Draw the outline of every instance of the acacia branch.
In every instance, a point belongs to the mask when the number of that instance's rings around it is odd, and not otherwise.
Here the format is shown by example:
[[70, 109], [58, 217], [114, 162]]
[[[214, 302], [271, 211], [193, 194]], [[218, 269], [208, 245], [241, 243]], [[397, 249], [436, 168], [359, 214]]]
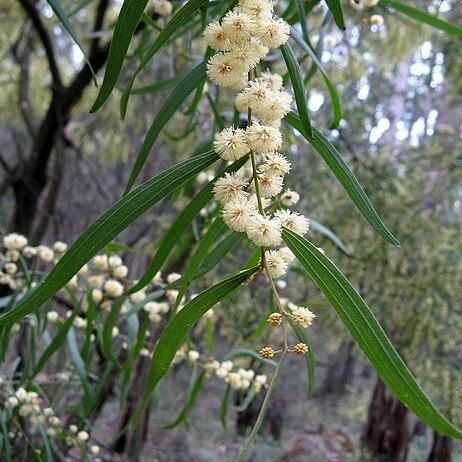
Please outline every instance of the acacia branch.
[[61, 77], [55, 56], [51, 40], [47, 30], [43, 23], [37, 10], [35, 1], [31, 0], [18, 0], [28, 15], [43, 45], [52, 77], [54, 87], [54, 91], [59, 91], [63, 86]]

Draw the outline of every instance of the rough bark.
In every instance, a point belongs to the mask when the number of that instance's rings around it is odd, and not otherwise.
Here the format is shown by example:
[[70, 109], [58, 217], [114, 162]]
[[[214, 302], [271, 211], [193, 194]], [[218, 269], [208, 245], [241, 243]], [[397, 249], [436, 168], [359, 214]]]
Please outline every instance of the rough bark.
[[352, 382], [355, 362], [355, 358], [353, 354], [353, 349], [355, 344], [353, 341], [349, 341], [342, 344], [337, 352], [330, 355], [328, 361], [328, 366], [323, 385], [320, 392], [322, 396], [327, 396], [340, 397], [345, 393], [347, 385]]
[[431, 450], [429, 455], [426, 462], [451, 462], [452, 443], [451, 439], [438, 433], [434, 431], [433, 434], [433, 441]]
[[374, 390], [368, 412], [367, 420], [363, 434], [363, 440], [370, 451], [371, 458], [376, 461], [399, 462], [403, 462], [406, 458], [408, 442], [410, 437], [409, 415], [409, 411], [387, 388], [383, 381], [378, 377]]

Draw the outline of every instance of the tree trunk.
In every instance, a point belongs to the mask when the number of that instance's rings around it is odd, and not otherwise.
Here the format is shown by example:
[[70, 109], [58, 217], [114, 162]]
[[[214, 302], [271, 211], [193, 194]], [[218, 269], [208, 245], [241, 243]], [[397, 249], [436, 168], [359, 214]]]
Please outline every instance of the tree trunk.
[[372, 460], [392, 462], [401, 462], [405, 461], [406, 457], [408, 441], [410, 437], [409, 420], [409, 411], [386, 387], [382, 380], [378, 377], [374, 390], [368, 412], [367, 422], [363, 434], [363, 440], [370, 449]]
[[431, 450], [429, 455], [426, 462], [451, 462], [452, 440], [449, 438], [438, 433], [434, 431], [433, 434], [433, 441]]
[[342, 344], [337, 352], [329, 356], [328, 362], [328, 366], [321, 393], [322, 396], [327, 396], [340, 397], [345, 393], [347, 385], [351, 382], [353, 375], [355, 360], [353, 353], [354, 344], [353, 340]]
[[119, 415], [118, 423], [116, 427], [115, 439], [112, 444], [112, 449], [116, 452], [127, 456], [132, 461], [138, 461], [147, 438], [149, 427], [149, 419], [151, 403], [149, 402], [140, 420], [135, 428], [125, 428], [133, 416], [142, 396], [147, 376], [147, 371], [149, 363], [149, 358], [140, 357], [136, 367], [136, 371], [132, 376], [132, 381], [130, 385], [124, 405]]

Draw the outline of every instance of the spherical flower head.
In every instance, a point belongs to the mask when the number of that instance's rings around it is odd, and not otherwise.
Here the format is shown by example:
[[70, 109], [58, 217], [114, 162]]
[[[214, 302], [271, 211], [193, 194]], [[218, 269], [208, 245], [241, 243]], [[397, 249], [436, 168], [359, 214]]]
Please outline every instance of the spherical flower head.
[[304, 343], [299, 343], [295, 345], [293, 349], [294, 353], [301, 356], [305, 355], [309, 350], [308, 346]]
[[220, 51], [225, 51], [229, 50], [231, 45], [227, 35], [224, 29], [217, 21], [213, 22], [208, 24], [205, 29], [203, 33], [204, 38], [208, 46], [215, 50]]
[[298, 193], [288, 188], [288, 189], [284, 191], [280, 197], [280, 200], [282, 204], [286, 206], [290, 206], [294, 205], [299, 201], [300, 197]]
[[228, 360], [227, 361], [223, 361], [220, 366], [222, 368], [228, 371], [228, 372], [232, 370], [234, 366], [234, 363], [232, 361]]
[[109, 279], [111, 280], [107, 280], [104, 284], [104, 290], [108, 296], [114, 298], [118, 297], [122, 295], [124, 289], [122, 284], [115, 280]]
[[36, 256], [37, 254], [37, 249], [31, 246], [26, 246], [22, 251], [24, 256], [27, 258], [31, 258]]
[[258, 38], [254, 37], [251, 38], [251, 39], [246, 42], [246, 46], [249, 50], [249, 54], [250, 53], [255, 56], [258, 56], [259, 59], [263, 59], [269, 52], [269, 48], [262, 43]]
[[174, 272], [167, 275], [167, 280], [168, 284], [172, 284], [174, 282], [178, 280], [182, 277], [181, 274]]
[[291, 108], [292, 98], [289, 92], [282, 91], [277, 92], [272, 92], [271, 97], [267, 100], [265, 105], [260, 111], [257, 116], [263, 123], [277, 127], [281, 124], [276, 123], [281, 120], [290, 112]]
[[162, 319], [159, 313], [151, 311], [148, 316], [150, 321], [155, 323], [159, 323]]
[[42, 245], [37, 248], [38, 252], [38, 256], [45, 262], [52, 262], [54, 259], [54, 253], [52, 249], [43, 245]]
[[247, 86], [248, 82], [248, 72], [243, 72], [239, 80], [237, 80], [230, 85], [229, 86], [230, 89], [238, 92], [240, 91]]
[[103, 298], [103, 292], [99, 289], [92, 289], [91, 294], [92, 300], [97, 304], [101, 302]]
[[239, 9], [246, 13], [257, 21], [267, 20], [272, 18], [274, 8], [273, 7], [273, 2], [268, 0], [241, 0], [239, 3]]
[[287, 42], [289, 38], [290, 32], [290, 27], [288, 23], [281, 18], [277, 19], [271, 19], [263, 21], [258, 25], [256, 32], [262, 43], [266, 46], [270, 48], [278, 48]]
[[47, 318], [48, 322], [52, 323], [56, 323], [59, 319], [59, 313], [55, 311], [50, 311], [48, 312], [47, 313]]
[[152, 301], [145, 303], [143, 307], [143, 310], [149, 313], [159, 313], [159, 303]]
[[230, 372], [227, 377], [227, 381], [232, 389], [240, 389], [241, 387], [242, 378], [241, 377], [237, 372]]
[[224, 204], [222, 211], [222, 216], [225, 223], [231, 230], [239, 232], [245, 232], [248, 224], [258, 212], [258, 211], [255, 205], [249, 202], [248, 198], [235, 198]]
[[144, 289], [141, 290], [130, 295], [130, 300], [134, 303], [138, 303], [145, 299], [146, 297], [146, 293]]
[[245, 110], [239, 112], [245, 112], [249, 107], [251, 110], [253, 115], [260, 118], [261, 114], [266, 113], [268, 105], [273, 96], [273, 94], [267, 82], [258, 79], [253, 81], [249, 82], [248, 86], [244, 89], [236, 100], [240, 108]]
[[123, 263], [123, 261], [121, 257], [117, 255], [113, 255], [108, 258], [108, 266], [112, 268], [115, 268], [122, 265]]
[[264, 162], [259, 166], [259, 170], [264, 173], [268, 175], [284, 175], [288, 173], [291, 168], [291, 164], [287, 158], [283, 155], [279, 153], [272, 153], [265, 156]]
[[383, 25], [384, 21], [384, 17], [378, 14], [375, 14], [370, 17], [370, 23], [373, 25], [379, 26]]
[[154, 10], [159, 16], [167, 16], [171, 14], [172, 12], [173, 7], [171, 2], [167, 0], [153, 0]]
[[263, 125], [259, 123], [254, 123], [245, 130], [247, 143], [251, 150], [258, 154], [264, 154], [279, 151], [282, 146], [282, 136], [279, 130], [273, 127], [267, 125]]
[[337, 44], [338, 43], [336, 38], [335, 37], [331, 35], [328, 35], [324, 37], [324, 44], [325, 48], [335, 48], [335, 47]]
[[77, 437], [80, 441], [85, 442], [89, 439], [89, 434], [85, 431], [81, 431], [77, 433]]
[[97, 270], [104, 271], [108, 269], [108, 260], [107, 256], [103, 255], [98, 255], [94, 257], [93, 256], [92, 262], [93, 268]]
[[190, 350], [188, 353], [188, 358], [190, 362], [196, 362], [198, 360], [200, 356], [199, 352], [194, 350]]
[[259, 351], [260, 356], [261, 356], [265, 359], [270, 359], [274, 357], [275, 352], [273, 348], [268, 346], [264, 347]]
[[230, 371], [228, 371], [222, 367], [220, 367], [216, 369], [216, 372], [215, 372], [218, 377], [223, 379], [224, 378], [228, 376], [229, 372]]
[[127, 276], [128, 272], [128, 267], [124, 265], [117, 266], [119, 267], [114, 268], [113, 273], [116, 278], [123, 279]]
[[268, 70], [267, 70], [260, 75], [260, 79], [267, 82], [272, 90], [275, 91], [279, 91], [282, 87], [283, 83], [283, 79], [281, 75], [272, 73]]
[[259, 189], [261, 196], [268, 198], [278, 195], [282, 191], [283, 187], [283, 183], [284, 179], [283, 176], [270, 175], [270, 174], [265, 173], [263, 174], [258, 174], [258, 179]]
[[214, 185], [213, 190], [215, 197], [220, 203], [225, 204], [231, 200], [240, 199], [245, 199], [248, 197], [248, 193], [243, 190], [247, 185], [247, 181], [238, 177], [233, 173], [225, 173], [223, 177], [217, 179]]
[[313, 321], [316, 316], [314, 313], [307, 308], [301, 307], [297, 307], [293, 309], [292, 310], [291, 316], [294, 322], [302, 327], [307, 327], [311, 325]]
[[4, 271], [9, 274], [14, 274], [17, 272], [18, 268], [16, 264], [12, 262], [9, 262], [4, 265]]
[[246, 132], [240, 128], [229, 127], [224, 129], [219, 133], [215, 135], [214, 142], [214, 148], [217, 154], [224, 160], [237, 160], [241, 158], [249, 152], [249, 147], [246, 141]]
[[279, 249], [278, 250], [279, 254], [288, 264], [289, 265], [294, 261], [295, 257], [295, 256], [291, 250], [287, 247], [283, 247]]
[[[242, 91], [236, 96], [235, 101], [235, 106], [238, 112], [244, 113], [248, 113], [247, 112], [249, 108], [249, 104], [247, 95]], [[244, 88], [244, 90], [247, 85], [247, 82]]]
[[223, 18], [222, 22], [222, 26], [224, 30], [230, 41], [237, 43], [241, 42], [241, 41], [250, 39], [253, 34], [255, 30], [256, 24], [255, 20], [250, 16], [244, 13], [240, 12], [229, 11]]
[[277, 327], [281, 325], [283, 320], [283, 316], [279, 313], [275, 313], [277, 312], [270, 314], [267, 320], [268, 324], [269, 324], [273, 327]]
[[68, 247], [69, 246], [65, 243], [61, 241], [58, 241], [53, 244], [53, 248], [54, 252], [58, 254], [62, 254], [65, 253]]
[[300, 235], [303, 235], [307, 233], [309, 229], [309, 220], [304, 216], [298, 213], [287, 210], [278, 210], [274, 215], [275, 220], [279, 221], [280, 225]]
[[248, 238], [255, 244], [260, 247], [273, 247], [279, 245], [281, 241], [281, 228], [279, 222], [268, 217], [264, 217], [261, 215], [255, 215], [249, 222], [246, 230]]
[[3, 237], [3, 243], [4, 247], [8, 250], [20, 250], [24, 248], [28, 243], [28, 241], [26, 237], [17, 233], [11, 233]]
[[255, 51], [254, 47], [249, 47], [244, 41], [244, 45], [240, 46], [236, 46], [233, 50], [229, 52], [229, 56], [233, 61], [234, 66], [237, 68], [242, 68], [245, 74], [251, 69], [255, 67], [258, 63], [260, 59], [259, 53]]
[[245, 69], [235, 57], [228, 52], [220, 52], [211, 57], [208, 61], [207, 66], [207, 75], [212, 82], [218, 86], [224, 87], [228, 87], [242, 79], [242, 75]]
[[287, 271], [288, 263], [278, 250], [270, 251], [266, 252], [266, 266], [269, 274], [271, 278], [276, 278], [284, 275]]

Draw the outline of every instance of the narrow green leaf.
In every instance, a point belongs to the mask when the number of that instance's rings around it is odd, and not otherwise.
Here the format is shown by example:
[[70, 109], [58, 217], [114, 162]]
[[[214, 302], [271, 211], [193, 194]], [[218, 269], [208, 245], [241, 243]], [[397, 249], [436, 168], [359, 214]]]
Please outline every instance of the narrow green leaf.
[[[156, 23], [151, 17], [144, 12], [143, 12], [140, 19], [141, 19], [142, 22], [156, 31], [160, 32], [163, 30], [161, 26]], [[143, 44], [143, 53], [145, 48]], [[141, 55], [140, 58], [141, 60]]]
[[86, 53], [75, 32], [66, 14], [62, 8], [58, 0], [47, 0], [47, 2], [50, 6], [55, 14], [58, 18], [65, 29], [69, 34], [79, 48], [82, 52], [85, 58], [87, 64], [93, 77], [95, 84], [97, 82], [95, 73], [88, 58]]
[[198, 394], [201, 389], [203, 380], [205, 375], [205, 371], [201, 371], [201, 372], [198, 376], [194, 378], [190, 387], [187, 399], [185, 404], [178, 416], [174, 421], [169, 424], [161, 427], [165, 429], [170, 429], [174, 428], [184, 422], [188, 416], [194, 404]]
[[243, 462], [246, 454], [251, 447], [260, 429], [264, 419], [270, 400], [272, 394], [278, 377], [282, 366], [283, 361], [285, 357], [285, 353], [283, 353], [281, 358], [271, 378], [270, 383], [260, 410], [258, 416], [250, 434], [244, 446], [240, 452], [234, 462]]
[[116, 367], [120, 368], [120, 365], [117, 360], [112, 351], [113, 336], [112, 333], [118, 319], [119, 313], [127, 297], [121, 297], [113, 304], [109, 313], [107, 316], [103, 326], [102, 335], [102, 343], [103, 351], [106, 356]]
[[452, 438], [462, 439], [462, 431], [454, 426], [438, 411], [419, 385], [389, 340], [373, 313], [339, 269], [312, 244], [302, 237], [284, 228], [283, 233], [283, 239], [309, 274], [319, 288], [324, 294], [359, 346], [364, 352], [383, 380], [394, 394], [422, 421], [440, 433]]
[[309, 34], [307, 26], [307, 14], [305, 11], [305, 3], [307, 3], [303, 0], [296, 0], [296, 4], [299, 22], [302, 31], [303, 39], [308, 43], [310, 43], [309, 38]]
[[[146, 52], [144, 57], [137, 69], [124, 90], [120, 107], [121, 107], [121, 118], [125, 117], [127, 107], [132, 87], [138, 75], [158, 51], [180, 27], [184, 24], [196, 13], [199, 8], [208, 2], [208, 0], [189, 0], [183, 7], [178, 10], [156, 39], [155, 41]], [[142, 0], [146, 5], [146, 1]], [[115, 83], [114, 81], [111, 91]]]
[[206, 319], [205, 326], [205, 335], [207, 347], [211, 355], [212, 354], [213, 356], [214, 350], [213, 327], [213, 323], [212, 319]]
[[150, 397], [159, 382], [168, 370], [175, 355], [179, 347], [186, 337], [191, 327], [211, 308], [217, 303], [234, 293], [247, 278], [255, 272], [257, 268], [252, 268], [240, 272], [213, 286], [203, 292], [193, 299], [180, 311], [172, 318], [160, 336], [156, 347], [151, 358], [147, 375], [147, 379], [142, 397], [131, 422], [134, 427], [139, 420], [149, 402]]
[[315, 358], [312, 343], [308, 334], [306, 330], [300, 326], [295, 324], [289, 317], [288, 319], [289, 323], [293, 330], [299, 341], [305, 343], [308, 347], [308, 351], [305, 356], [307, 365], [308, 379], [308, 390], [307, 395], [309, 400], [313, 395], [315, 380]]
[[310, 229], [317, 232], [321, 233], [329, 239], [335, 244], [338, 249], [348, 256], [352, 256], [352, 255], [344, 243], [339, 239], [337, 235], [328, 228], [315, 220], [310, 219]]
[[37, 286], [13, 309], [0, 317], [0, 325], [13, 323], [35, 310], [66, 284], [78, 270], [102, 248], [157, 202], [183, 184], [199, 172], [217, 160], [218, 156], [213, 152], [206, 152], [186, 160], [164, 171], [141, 185], [136, 189], [120, 200], [88, 227], [58, 262], [45, 279]]
[[205, 79], [205, 62], [202, 62], [190, 71], [178, 84], [165, 101], [156, 116], [147, 134], [139, 151], [124, 192], [124, 196], [128, 194], [140, 172], [147, 158], [152, 147], [163, 128], [184, 101], [199, 83]]
[[312, 128], [315, 135], [312, 139], [304, 129], [299, 119], [295, 114], [291, 113], [284, 118], [292, 127], [299, 131], [322, 157], [361, 213], [375, 230], [381, 236], [387, 241], [394, 245], [399, 246], [399, 242], [384, 225], [361, 186], [347, 165], [333, 145], [331, 144], [319, 130]]
[[252, 402], [257, 394], [253, 388], [248, 390], [243, 401], [238, 405], [233, 406], [232, 408], [234, 412], [239, 413], [244, 412]]
[[69, 12], [67, 16], [69, 18], [75, 15], [76, 14], [88, 5], [94, 1], [95, 0], [83, 0], [77, 4], [74, 9]]
[[228, 384], [223, 397], [220, 408], [220, 419], [224, 430], [228, 429], [227, 428], [227, 422], [226, 422], [229, 406], [229, 400], [231, 389], [230, 385]]
[[91, 387], [87, 376], [87, 372], [85, 368], [85, 365], [80, 355], [75, 335], [75, 330], [71, 327], [68, 331], [66, 336], [69, 355], [79, 377], [82, 387], [87, 398], [91, 395]]
[[291, 36], [298, 45], [310, 56], [313, 61], [313, 63], [320, 72], [328, 90], [331, 100], [333, 111], [333, 117], [328, 129], [334, 129], [338, 126], [342, 117], [342, 111], [339, 97], [335, 87], [332, 83], [329, 77], [323, 68], [322, 64], [317, 57], [315, 52], [309, 47], [300, 35], [296, 32], [294, 28], [291, 28]]
[[207, 273], [217, 265], [229, 252], [239, 242], [243, 239], [245, 235], [243, 233], [233, 232], [220, 242], [206, 257], [197, 271], [194, 277], [195, 278], [202, 276]]
[[131, 94], [150, 94], [159, 91], [167, 90], [174, 87], [178, 82], [188, 74], [189, 70], [185, 70], [170, 78], [164, 79], [160, 81], [153, 84], [141, 87], [134, 88], [131, 90]]
[[453, 24], [438, 18], [426, 12], [404, 3], [392, 0], [380, 0], [380, 5], [384, 6], [388, 6], [416, 20], [427, 24], [435, 28], [443, 31], [447, 33], [458, 37], [462, 37], [462, 28]]
[[182, 282], [176, 300], [171, 312], [175, 313], [188, 288], [190, 282], [194, 276], [199, 266], [213, 243], [225, 225], [220, 215], [215, 219], [199, 242], [187, 265], [182, 278]]
[[95, 112], [103, 105], [110, 95], [117, 82], [126, 55], [131, 41], [142, 14], [149, 0], [125, 0], [122, 5], [115, 27], [109, 50], [103, 81], [96, 99], [90, 111]]
[[78, 313], [78, 310], [74, 310], [69, 318], [67, 318], [54, 337], [52, 341], [48, 346], [40, 358], [35, 367], [30, 378], [28, 379], [32, 380], [43, 368], [48, 361], [51, 356], [58, 350], [66, 339], [67, 333], [72, 325], [74, 320]]
[[287, 43], [281, 46], [281, 51], [285, 61], [293, 88], [296, 103], [300, 117], [300, 121], [303, 128], [309, 138], [313, 138], [313, 133], [309, 115], [307, 105], [305, 89], [301, 70], [299, 64], [293, 51], [289, 44]]
[[341, 2], [340, 0], [325, 0], [326, 3], [333, 17], [336, 24], [341, 30], [345, 30], [346, 29]]
[[[210, 182], [197, 194], [177, 217], [163, 236], [158, 246], [155, 254], [144, 273], [135, 285], [128, 290], [126, 294], [131, 294], [137, 292], [150, 283], [165, 262], [181, 236], [201, 210], [213, 197], [212, 190], [214, 181]], [[208, 255], [199, 269], [196, 277], [204, 274], [214, 267], [217, 262], [215, 259], [220, 259], [233, 246], [231, 241], [228, 246], [222, 246], [218, 252], [218, 247]], [[234, 163], [218, 175], [214, 180], [226, 172], [236, 171], [247, 161], [248, 157], [246, 156]], [[177, 281], [176, 288], [181, 283]], [[236, 233], [241, 237], [244, 236], [240, 233]]]

